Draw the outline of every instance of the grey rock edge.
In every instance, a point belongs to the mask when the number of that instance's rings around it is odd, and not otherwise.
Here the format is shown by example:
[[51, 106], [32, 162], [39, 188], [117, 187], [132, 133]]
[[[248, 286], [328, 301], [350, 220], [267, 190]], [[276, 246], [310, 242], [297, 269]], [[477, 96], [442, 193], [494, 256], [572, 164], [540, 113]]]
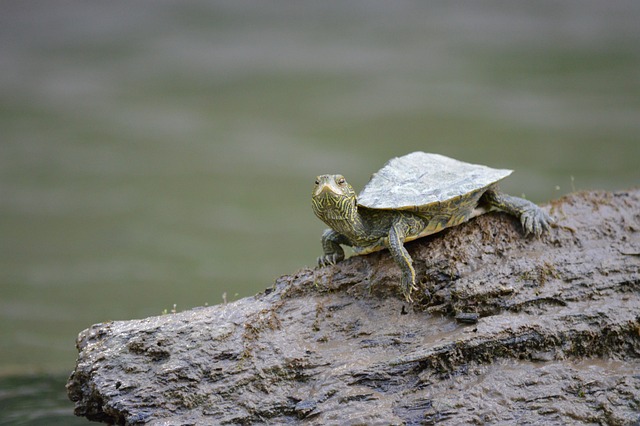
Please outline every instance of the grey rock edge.
[[144, 319], [96, 324], [78, 335], [79, 360], [66, 386], [77, 415], [96, 421], [121, 425], [258, 424], [451, 424], [640, 424], [640, 189], [614, 193], [596, 192], [571, 194], [544, 207], [557, 222], [543, 238], [523, 237], [519, 222], [504, 214], [488, 214], [442, 233], [406, 244], [414, 260], [421, 294], [432, 294], [408, 306], [399, 291], [400, 272], [386, 252], [354, 257], [335, 266], [304, 270], [280, 278], [265, 292], [231, 303]]

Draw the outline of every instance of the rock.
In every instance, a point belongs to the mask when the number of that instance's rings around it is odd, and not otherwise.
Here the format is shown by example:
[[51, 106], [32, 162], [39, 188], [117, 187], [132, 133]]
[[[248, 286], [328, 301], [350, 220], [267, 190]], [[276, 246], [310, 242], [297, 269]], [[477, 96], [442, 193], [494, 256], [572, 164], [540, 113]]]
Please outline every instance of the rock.
[[518, 222], [506, 214], [488, 214], [439, 234], [408, 243], [421, 288], [413, 305], [406, 304], [399, 289], [400, 272], [387, 252], [354, 257], [329, 268], [304, 269], [279, 279], [266, 292], [231, 303], [145, 319], [98, 324], [80, 333], [76, 344], [80, 354], [67, 386], [76, 414], [97, 421], [122, 425], [269, 424], [295, 423], [304, 420], [306, 424], [567, 424], [582, 423], [618, 425], [640, 423], [640, 189], [614, 193], [598, 192], [572, 194], [546, 206], [557, 223], [543, 238], [524, 237]]

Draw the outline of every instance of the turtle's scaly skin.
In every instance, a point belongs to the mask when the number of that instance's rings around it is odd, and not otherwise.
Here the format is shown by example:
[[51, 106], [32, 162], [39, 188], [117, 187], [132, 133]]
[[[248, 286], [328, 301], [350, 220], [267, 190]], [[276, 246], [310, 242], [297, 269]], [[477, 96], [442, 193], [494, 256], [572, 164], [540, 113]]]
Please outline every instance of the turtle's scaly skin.
[[[498, 210], [506, 212], [519, 218], [526, 234], [532, 233], [538, 236], [549, 228], [549, 224], [552, 220], [547, 214], [532, 202], [500, 192], [494, 182], [444, 200], [432, 202], [425, 205], [403, 205], [394, 207], [392, 198], [390, 207], [382, 209], [366, 207], [358, 204], [356, 193], [341, 175], [323, 175], [317, 177], [312, 194], [312, 206], [315, 214], [330, 227], [322, 234], [322, 243], [324, 255], [318, 258], [318, 264], [322, 266], [335, 263], [344, 259], [344, 251], [340, 245], [352, 246], [357, 254], [364, 254], [387, 248], [402, 271], [402, 290], [406, 299], [411, 302], [411, 291], [416, 289], [415, 280], [415, 273], [410, 256], [404, 247], [404, 242], [439, 232], [443, 229], [463, 223], [471, 218], [489, 211]], [[396, 160], [401, 160], [415, 154], [430, 155], [432, 154], [414, 153]], [[474, 178], [474, 182], [482, 180]]]

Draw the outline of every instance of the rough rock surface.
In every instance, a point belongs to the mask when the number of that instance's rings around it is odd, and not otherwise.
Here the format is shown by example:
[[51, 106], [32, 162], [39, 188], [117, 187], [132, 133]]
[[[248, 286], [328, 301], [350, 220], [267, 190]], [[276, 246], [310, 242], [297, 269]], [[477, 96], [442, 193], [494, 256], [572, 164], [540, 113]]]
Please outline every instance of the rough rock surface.
[[67, 385], [70, 398], [76, 403], [76, 414], [92, 420], [125, 425], [248, 424], [477, 424], [640, 424], [640, 189], [615, 193], [597, 192], [572, 194], [545, 207], [557, 221], [549, 233], [539, 239], [524, 237], [518, 222], [505, 214], [489, 214], [438, 234], [406, 244], [413, 258], [423, 294], [431, 293], [408, 306], [399, 290], [400, 272], [386, 252], [353, 257], [336, 266], [304, 270], [278, 279], [273, 287], [255, 296], [227, 304], [145, 319], [97, 324], [78, 335], [78, 363]]

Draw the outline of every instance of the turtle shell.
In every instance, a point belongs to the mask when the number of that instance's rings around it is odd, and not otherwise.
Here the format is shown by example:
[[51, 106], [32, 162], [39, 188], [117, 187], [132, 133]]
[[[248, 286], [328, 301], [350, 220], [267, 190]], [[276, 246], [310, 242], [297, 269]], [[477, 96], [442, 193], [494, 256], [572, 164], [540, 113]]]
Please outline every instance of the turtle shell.
[[414, 152], [404, 156], [392, 159], [385, 164], [379, 171], [374, 174], [358, 196], [358, 204], [367, 208], [380, 209], [416, 209], [471, 194], [496, 182], [511, 174], [513, 170], [495, 169], [486, 166], [472, 164], [456, 160], [442, 155], [420, 152]]

